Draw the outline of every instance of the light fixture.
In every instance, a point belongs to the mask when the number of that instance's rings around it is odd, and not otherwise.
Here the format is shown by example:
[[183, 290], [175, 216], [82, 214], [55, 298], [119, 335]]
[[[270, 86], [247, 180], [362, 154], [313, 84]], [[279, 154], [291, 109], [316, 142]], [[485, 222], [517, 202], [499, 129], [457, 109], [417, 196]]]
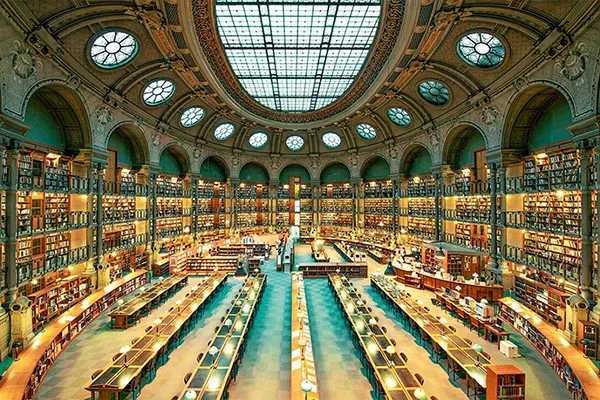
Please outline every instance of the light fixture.
[[215, 357], [219, 350], [215, 345], [211, 346], [209, 350], [209, 354], [211, 355], [213, 363], [215, 362]]
[[419, 176], [415, 176], [413, 179], [414, 183], [418, 184], [418, 182], [419, 184], [421, 180]]
[[162, 320], [161, 318], [157, 318], [155, 321], [154, 319], [154, 323], [156, 327], [156, 333], [158, 333], [159, 325], [161, 324]]
[[446, 255], [440, 245], [440, 248], [436, 251], [435, 256], [436, 259], [442, 260], [446, 258]]
[[456, 291], [459, 291], [459, 293], [462, 289], [460, 285], [458, 285], [455, 287]]
[[470, 176], [471, 172], [470, 169], [466, 168], [464, 169], [462, 169], [462, 171], [463, 175], [468, 176]]
[[159, 250], [159, 255], [164, 256], [168, 255], [169, 253], [169, 249], [163, 244]]
[[488, 305], [487, 304], [489, 303], [487, 299], [483, 298], [480, 300], [481, 305], [482, 304]]
[[548, 157], [549, 156], [545, 153], [540, 153], [535, 156], [535, 157], [539, 159], [544, 159]]
[[127, 361], [127, 354], [131, 349], [131, 347], [127, 345], [123, 346], [122, 346], [119, 351], [124, 357], [124, 362], [126, 365]]
[[313, 385], [310, 381], [306, 380], [305, 380], [301, 382], [301, 389], [305, 394], [305, 400], [307, 397], [307, 393], [311, 392], [313, 389]]
[[189, 390], [185, 393], [184, 398], [186, 400], [194, 400], [197, 398], [197, 394], [196, 391], [192, 390]]
[[476, 343], [472, 347], [472, 349], [478, 353], [480, 353], [484, 350], [483, 349], [481, 345]]
[[414, 392], [414, 397], [418, 400], [426, 400], [427, 398], [427, 396], [424, 390], [420, 388], [417, 388]]
[[563, 198], [564, 196], [564, 192], [563, 190], [559, 190], [556, 192], [556, 196], [559, 198]]
[[388, 354], [394, 354], [396, 351], [394, 346], [392, 345], [388, 345], [385, 350]]
[[188, 225], [186, 225], [183, 230], [184, 234], [189, 234], [190, 232], [190, 226]]

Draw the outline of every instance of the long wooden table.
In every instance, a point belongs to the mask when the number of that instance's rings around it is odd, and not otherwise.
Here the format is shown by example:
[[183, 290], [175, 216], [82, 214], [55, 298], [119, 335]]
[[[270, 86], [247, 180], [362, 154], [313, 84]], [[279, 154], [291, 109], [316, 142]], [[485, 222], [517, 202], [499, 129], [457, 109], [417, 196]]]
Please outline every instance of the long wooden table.
[[409, 318], [434, 342], [458, 365], [465, 371], [467, 378], [467, 393], [470, 389], [470, 380], [483, 388], [487, 388], [486, 375], [486, 370], [489, 363], [485, 358], [481, 357], [463, 337], [449, 329], [447, 325], [437, 318], [411, 297], [406, 296], [398, 287], [396, 281], [380, 275], [372, 275], [370, 279], [372, 287], [390, 303], [394, 306], [395, 310]]
[[96, 398], [97, 393], [100, 400], [110, 400], [112, 395], [135, 390], [142, 373], [154, 370], [157, 358], [167, 353], [169, 345], [175, 344], [181, 334], [181, 330], [186, 328], [192, 319], [194, 320], [226, 280], [228, 275], [222, 274], [215, 274], [210, 276], [190, 291], [183, 300], [181, 304], [172, 308], [167, 315], [160, 319], [160, 323], [156, 324], [132, 345], [129, 351], [119, 357], [108, 366], [92, 381], [84, 388], [91, 392], [92, 400]]
[[33, 399], [41, 383], [53, 364], [72, 341], [80, 333], [95, 319], [120, 298], [129, 294], [142, 285], [147, 284], [148, 270], [138, 270], [115, 281], [104, 288], [92, 293], [83, 300], [66, 311], [47, 326], [19, 356], [19, 361], [11, 364], [0, 384], [0, 400], [28, 400]]
[[[424, 392], [421, 385], [402, 358], [397, 353], [390, 339], [375, 320], [369, 310], [363, 303], [355, 289], [345, 276], [338, 274], [329, 274], [329, 285], [336, 295], [336, 299], [355, 335], [355, 340], [360, 346], [362, 355], [368, 364], [367, 368], [373, 375], [377, 383], [376, 391], [380, 392], [389, 400], [401, 400], [418, 399], [414, 392], [419, 390]], [[393, 353], [387, 350], [394, 348]]]
[[[317, 384], [316, 370], [309, 324], [309, 318], [304, 287], [304, 281], [301, 273], [296, 272], [292, 274], [292, 292], [291, 334], [291, 400], [317, 400], [320, 398]], [[301, 388], [302, 381], [309, 381], [312, 385], [312, 390], [305, 395]]]
[[[179, 397], [179, 399], [195, 398], [193, 399], [217, 400], [225, 397], [231, 380], [236, 376], [240, 360], [246, 345], [245, 340], [254, 318], [263, 293], [263, 289], [266, 284], [267, 276], [262, 274], [256, 274], [248, 277], [244, 283], [229, 312], [225, 316], [214, 337], [209, 344], [207, 351], [201, 359]], [[215, 354], [210, 354], [213, 348]]]
[[151, 287], [139, 295], [125, 302], [109, 313], [111, 320], [111, 328], [121, 328], [126, 329], [130, 327], [130, 324], [134, 325], [137, 321], [141, 312], [159, 304], [169, 296], [185, 286], [188, 282], [188, 275], [171, 275], [165, 279], [161, 279]]
[[572, 398], [577, 400], [598, 399], [600, 395], [600, 379], [598, 375], [598, 369], [590, 359], [585, 356], [583, 352], [573, 345], [552, 325], [545, 321], [533, 311], [516, 300], [506, 297], [499, 300], [500, 306], [500, 318], [512, 326], [538, 350], [570, 392]]

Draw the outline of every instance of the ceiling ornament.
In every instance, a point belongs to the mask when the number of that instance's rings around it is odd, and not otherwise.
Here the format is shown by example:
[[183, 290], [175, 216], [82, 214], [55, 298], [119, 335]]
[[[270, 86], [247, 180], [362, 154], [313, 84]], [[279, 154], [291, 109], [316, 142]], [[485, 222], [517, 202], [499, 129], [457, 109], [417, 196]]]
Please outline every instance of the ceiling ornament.
[[107, 104], [96, 109], [95, 114], [98, 122], [102, 125], [106, 125], [112, 121], [114, 116], [113, 117], [113, 113], [111, 109]]
[[373, 44], [370, 53], [361, 72], [344, 95], [326, 107], [313, 111], [295, 114], [275, 111], [263, 106], [251, 97], [243, 88], [230, 67], [222, 48], [215, 25], [213, 2], [202, 0], [192, 0], [193, 18], [198, 41], [204, 56], [212, 67], [217, 78], [231, 96], [248, 111], [259, 116], [276, 121], [290, 123], [302, 123], [324, 119], [335, 115], [343, 111], [353, 104], [368, 90], [382, 70], [393, 50], [401, 30], [405, 10], [406, 0], [388, 0], [386, 8], [382, 10], [381, 18], [383, 22], [380, 28], [378, 37]]
[[584, 83], [583, 75], [585, 71], [587, 64], [589, 61], [589, 55], [587, 51], [587, 44], [580, 42], [571, 48], [567, 53], [556, 60], [554, 67], [557, 73], [562, 77], [572, 81], [576, 81], [576, 85], [578, 86]]
[[36, 75], [38, 71], [42, 66], [42, 62], [38, 58], [31, 54], [30, 49], [19, 40], [15, 40], [13, 43], [13, 47], [9, 54], [12, 58], [12, 68], [16, 75], [23, 79], [26, 79]]
[[487, 125], [493, 125], [496, 120], [499, 114], [499, 111], [493, 106], [487, 106], [483, 108], [482, 108], [480, 112], [480, 121], [486, 124]]
[[454, 9], [447, 11], [441, 11], [437, 13], [434, 17], [433, 26], [434, 31], [441, 31], [458, 22], [463, 17], [471, 16], [473, 13], [469, 11], [462, 11], [458, 9]]

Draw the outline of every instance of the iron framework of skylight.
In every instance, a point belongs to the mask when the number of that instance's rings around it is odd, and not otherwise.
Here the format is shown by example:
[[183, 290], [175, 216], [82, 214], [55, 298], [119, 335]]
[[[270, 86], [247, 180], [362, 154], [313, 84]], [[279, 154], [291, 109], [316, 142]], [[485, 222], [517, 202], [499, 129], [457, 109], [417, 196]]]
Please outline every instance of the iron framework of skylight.
[[216, 5], [217, 24], [220, 38], [233, 71], [246, 91], [260, 103], [274, 110], [297, 113], [315, 110], [326, 106], [336, 100], [348, 89], [363, 66], [377, 32], [381, 10], [381, 0], [217, 0]]

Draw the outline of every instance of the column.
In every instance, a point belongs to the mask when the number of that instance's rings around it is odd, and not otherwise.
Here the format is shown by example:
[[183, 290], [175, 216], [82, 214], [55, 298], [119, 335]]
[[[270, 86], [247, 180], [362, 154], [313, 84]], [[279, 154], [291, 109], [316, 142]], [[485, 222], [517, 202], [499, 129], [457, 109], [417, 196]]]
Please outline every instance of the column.
[[17, 247], [17, 211], [18, 171], [18, 160], [22, 142], [12, 139], [6, 144], [8, 179], [8, 189], [6, 193], [6, 236], [4, 246], [5, 252], [6, 284], [8, 288], [6, 306], [12, 304], [17, 298], [18, 289], [16, 257]]
[[93, 168], [94, 168], [96, 176], [96, 211], [95, 209], [96, 217], [96, 266], [101, 262], [103, 254], [103, 216], [102, 211], [104, 187], [104, 172], [106, 164], [102, 162], [94, 162]]
[[234, 230], [238, 228], [238, 221], [237, 219], [238, 215], [237, 210], [237, 206], [238, 188], [240, 181], [239, 179], [230, 179], [230, 185], [231, 191], [230, 189], [231, 209], [231, 226]]
[[311, 181], [312, 194], [313, 198], [312, 217], [312, 227], [311, 231], [313, 230], [317, 231], [314, 233], [318, 234], [319, 230], [320, 222], [320, 209], [321, 205], [320, 198], [321, 194], [320, 181]]
[[435, 217], [435, 241], [438, 242], [443, 241], [443, 236], [441, 226], [443, 220], [441, 217], [442, 204], [441, 203], [443, 199], [441, 196], [442, 175], [440, 170], [433, 172], [434, 184], [434, 195]]
[[497, 259], [500, 265], [505, 259], [505, 255], [506, 229], [506, 169], [503, 165], [498, 168], [499, 193], [497, 195], [498, 200], [498, 204], [500, 215], [499, 214], [500, 219], [498, 223], [501, 233], [499, 247], [499, 251], [497, 254]]
[[581, 294], [587, 301], [592, 301], [592, 291], [591, 291], [593, 260], [592, 233], [592, 225], [591, 223], [592, 215], [590, 181], [590, 164], [591, 148], [587, 143], [583, 142], [577, 144], [581, 175], [581, 216], [582, 220], [581, 231], [582, 246], [581, 255], [581, 261], [580, 282]]
[[497, 188], [496, 184], [497, 176], [497, 163], [490, 163], [489, 166], [490, 171], [488, 184], [490, 188], [490, 233], [491, 239], [490, 252], [492, 273], [493, 273], [497, 281], [501, 280], [500, 269], [498, 262], [497, 248], [498, 244], [497, 239], [497, 215], [496, 211], [497, 207]]
[[191, 227], [193, 238], [193, 244], [196, 245], [197, 243], [197, 234], [198, 228], [197, 224], [198, 208], [198, 186], [199, 178], [193, 173], [191, 177], [192, 193], [192, 200], [191, 219], [192, 217]]
[[157, 246], [157, 188], [158, 168], [151, 168], [150, 172], [148, 175], [148, 198], [150, 205], [150, 211], [149, 215], [150, 225], [150, 229], [148, 233], [150, 237], [152, 256], [153, 262], [156, 256]]
[[392, 180], [392, 226], [393, 242], [395, 243], [397, 242], [398, 222], [398, 198], [399, 180], [397, 176], [393, 176], [391, 180]]
[[355, 233], [356, 229], [358, 229], [360, 224], [358, 223], [359, 213], [360, 212], [359, 207], [360, 197], [361, 199], [360, 193], [361, 179], [355, 179], [351, 180], [352, 190], [353, 195], [352, 204], [352, 229]]
[[[272, 230], [276, 225], [276, 216], [278, 209], [278, 194], [279, 180], [275, 180], [271, 179], [269, 182], [269, 191], [268, 224], [269, 232], [272, 232]], [[292, 221], [290, 221], [290, 225], [292, 225]]]
[[87, 237], [88, 259], [92, 261], [93, 266], [95, 263], [95, 257], [94, 234], [96, 227], [94, 204], [94, 198], [95, 194], [94, 189], [95, 177], [94, 164], [91, 160], [87, 160], [85, 164], [88, 183], [87, 192], [87, 200], [88, 222]]

